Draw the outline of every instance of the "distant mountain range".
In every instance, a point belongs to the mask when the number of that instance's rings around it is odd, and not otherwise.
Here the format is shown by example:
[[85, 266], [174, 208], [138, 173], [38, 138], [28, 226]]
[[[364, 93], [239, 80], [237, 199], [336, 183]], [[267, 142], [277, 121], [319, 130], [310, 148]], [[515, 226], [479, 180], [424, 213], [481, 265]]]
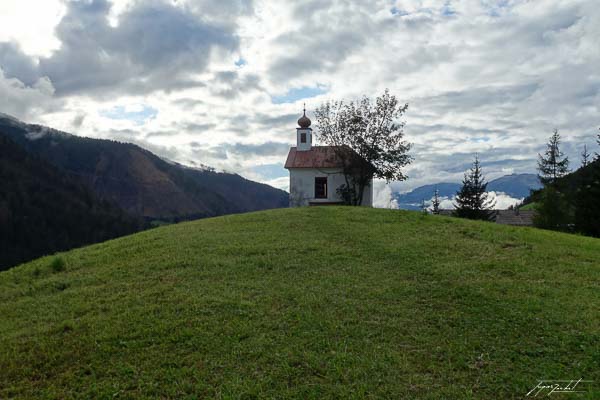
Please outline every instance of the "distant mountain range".
[[282, 207], [288, 207], [288, 193], [270, 186], [245, 179], [238, 175], [218, 172], [208, 169], [196, 169], [167, 161], [136, 145], [111, 141], [80, 137], [38, 125], [27, 124], [0, 113], [0, 235], [0, 269], [47, 254], [131, 233], [149, 226], [151, 221], [157, 220], [171, 222]]
[[[418, 187], [407, 193], [395, 193], [394, 197], [400, 209], [416, 210], [420, 208], [423, 200], [427, 201], [432, 198], [435, 190], [438, 189], [440, 197], [453, 198], [461, 187], [461, 183], [453, 183], [443, 182], [441, 183], [426, 185]], [[538, 176], [534, 174], [513, 174], [498, 178], [489, 182], [487, 189], [491, 192], [501, 192], [513, 198], [520, 199], [529, 196], [531, 190], [538, 189], [541, 187]]]

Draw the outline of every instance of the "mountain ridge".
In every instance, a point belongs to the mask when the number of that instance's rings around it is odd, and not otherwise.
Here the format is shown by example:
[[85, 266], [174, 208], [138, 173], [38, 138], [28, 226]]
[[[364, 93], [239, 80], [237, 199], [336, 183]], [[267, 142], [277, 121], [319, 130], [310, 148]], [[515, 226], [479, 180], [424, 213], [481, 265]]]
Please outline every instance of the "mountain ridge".
[[0, 165], [0, 235], [0, 269], [5, 269], [40, 256], [128, 234], [157, 224], [288, 206], [288, 193], [264, 184], [250, 181], [236, 174], [220, 173], [209, 168], [203, 169], [189, 167], [163, 159], [135, 144], [81, 137], [40, 125], [26, 123], [0, 113], [0, 151], [3, 155]]
[[[452, 198], [462, 186], [462, 183], [446, 182], [440, 182], [440, 183], [424, 185], [416, 188], [406, 193], [401, 193], [395, 192], [393, 195], [394, 199], [398, 202], [399, 208], [404, 209], [415, 210], [420, 209], [422, 200], [428, 201], [433, 197], [436, 187], [439, 191], [439, 196], [443, 198]], [[537, 175], [528, 173], [506, 175], [489, 181], [487, 189], [490, 192], [501, 192], [516, 199], [521, 199], [525, 198], [529, 195], [531, 190], [539, 189], [541, 184]]]
[[208, 169], [204, 170], [190, 168], [174, 162], [169, 162], [137, 145], [102, 139], [85, 138], [36, 124], [27, 124], [10, 117], [0, 115], [0, 132], [6, 135], [29, 152], [70, 173], [78, 176], [101, 198], [114, 202], [130, 214], [150, 219], [170, 220], [175, 221], [274, 208], [286, 207], [288, 203], [287, 192], [259, 183], [248, 180], [236, 174], [223, 173]]

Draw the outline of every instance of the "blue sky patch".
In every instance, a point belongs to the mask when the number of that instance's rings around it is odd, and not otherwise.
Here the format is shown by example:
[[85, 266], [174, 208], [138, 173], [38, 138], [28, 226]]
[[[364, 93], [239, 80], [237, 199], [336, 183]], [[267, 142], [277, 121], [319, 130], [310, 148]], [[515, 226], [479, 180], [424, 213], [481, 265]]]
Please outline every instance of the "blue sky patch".
[[235, 65], [238, 67], [242, 67], [246, 65], [247, 65], [247, 61], [244, 58], [240, 57], [236, 62], [235, 60]]
[[457, 15], [456, 14], [456, 13], [452, 8], [450, 2], [451, 1], [447, 1], [442, 8], [441, 13], [442, 11], [442, 15], [449, 17]]
[[102, 111], [101, 110], [99, 114], [103, 117], [115, 120], [128, 120], [133, 122], [138, 125], [144, 124], [147, 120], [155, 118], [159, 112], [157, 110], [151, 107], [144, 105], [141, 110], [137, 111], [126, 111], [125, 106], [116, 106], [111, 109]]
[[394, 6], [390, 10], [391, 14], [395, 16], [404, 16], [409, 15], [409, 13], [405, 11]]
[[316, 96], [327, 93], [328, 90], [324, 87], [320, 86], [312, 87], [293, 88], [288, 91], [285, 95], [279, 96], [272, 96], [272, 103], [277, 104], [292, 103], [299, 100], [316, 97]]
[[488, 15], [489, 15], [493, 17], [500, 17], [504, 9], [506, 9], [510, 8], [510, 5], [508, 0], [501, 0], [496, 4], [489, 7]]

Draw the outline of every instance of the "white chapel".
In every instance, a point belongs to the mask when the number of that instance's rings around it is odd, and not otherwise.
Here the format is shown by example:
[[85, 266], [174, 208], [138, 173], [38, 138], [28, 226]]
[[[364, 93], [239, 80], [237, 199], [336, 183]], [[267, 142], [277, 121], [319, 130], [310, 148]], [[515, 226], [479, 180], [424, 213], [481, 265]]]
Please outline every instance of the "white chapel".
[[[296, 127], [297, 145], [291, 148], [285, 166], [290, 172], [290, 207], [325, 205], [339, 205], [344, 203], [337, 191], [345, 183], [343, 171], [343, 163], [336, 154], [336, 148], [332, 146], [313, 146], [313, 134], [311, 126], [311, 121], [306, 115], [305, 109], [304, 114], [298, 121], [298, 129]], [[373, 202], [373, 186], [372, 179], [365, 188], [361, 205], [371, 207]]]

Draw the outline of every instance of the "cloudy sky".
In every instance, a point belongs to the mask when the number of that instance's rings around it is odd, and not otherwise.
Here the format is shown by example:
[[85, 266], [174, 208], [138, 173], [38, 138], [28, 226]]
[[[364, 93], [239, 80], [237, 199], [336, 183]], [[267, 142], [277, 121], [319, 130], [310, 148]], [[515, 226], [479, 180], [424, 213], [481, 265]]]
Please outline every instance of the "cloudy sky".
[[475, 153], [479, 154], [489, 180], [508, 173], [535, 172], [536, 156], [555, 126], [564, 138], [564, 148], [576, 168], [583, 143], [593, 148], [600, 121], [600, 11], [597, 0], [289, 0], [43, 0], [1, 0], [0, 5], [0, 111], [33, 123], [40, 123], [80, 135], [138, 143], [164, 157], [191, 165], [205, 164], [287, 189], [287, 173], [282, 167], [289, 148], [295, 141], [295, 127], [304, 101], [309, 111], [328, 99], [355, 99], [360, 95], [375, 96], [387, 88], [409, 106], [405, 133], [413, 148], [414, 163], [407, 169], [409, 180], [391, 185], [401, 192], [426, 183], [460, 180]]

